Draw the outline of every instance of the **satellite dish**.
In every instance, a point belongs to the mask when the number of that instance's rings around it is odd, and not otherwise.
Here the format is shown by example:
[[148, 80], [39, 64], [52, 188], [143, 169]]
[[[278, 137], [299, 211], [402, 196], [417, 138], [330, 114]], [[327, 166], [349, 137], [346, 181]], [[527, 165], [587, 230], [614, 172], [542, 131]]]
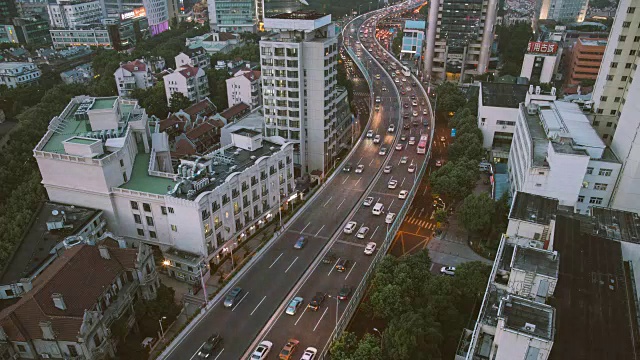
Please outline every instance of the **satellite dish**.
[[56, 209], [52, 210], [52, 214], [53, 216], [57, 216], [59, 214], [58, 210], [54, 210]]

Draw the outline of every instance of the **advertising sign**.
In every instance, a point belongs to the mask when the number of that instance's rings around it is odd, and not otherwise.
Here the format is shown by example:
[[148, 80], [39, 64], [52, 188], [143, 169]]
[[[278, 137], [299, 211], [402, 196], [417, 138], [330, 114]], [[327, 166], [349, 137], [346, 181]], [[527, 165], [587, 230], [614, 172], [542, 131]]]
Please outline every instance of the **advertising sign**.
[[527, 48], [527, 52], [531, 53], [550, 54], [554, 54], [557, 52], [558, 46], [556, 43], [550, 42], [529, 42]]
[[144, 7], [141, 7], [134, 9], [131, 11], [124, 13], [121, 14], [121, 20], [133, 19], [146, 16], [146, 11]]

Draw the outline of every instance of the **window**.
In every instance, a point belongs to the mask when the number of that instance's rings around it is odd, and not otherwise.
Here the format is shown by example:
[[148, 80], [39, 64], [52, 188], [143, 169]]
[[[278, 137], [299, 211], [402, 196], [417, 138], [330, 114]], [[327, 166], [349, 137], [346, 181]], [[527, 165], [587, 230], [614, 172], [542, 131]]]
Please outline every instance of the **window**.
[[120, 166], [123, 167], [124, 166], [124, 162], [123, 159], [120, 159], [119, 162], [120, 162]]
[[626, 21], [624, 21], [622, 27], [625, 28], [629, 28], [631, 23], [632, 22]]
[[600, 121], [593, 121], [593, 125], [594, 127], [598, 127], [600, 125]]
[[613, 75], [607, 75], [607, 81], [611, 81], [615, 78], [614, 77]]
[[611, 62], [611, 68], [617, 68], [618, 63], [616, 62]]
[[148, 216], [146, 218], [147, 225], [150, 226], [154, 226], [154, 222], [152, 217]]
[[634, 38], [634, 42], [640, 42], [640, 36], [635, 36]]
[[[75, 345], [69, 344], [67, 346], [69, 353], [70, 356], [75, 357], [79, 355], [77, 349]], [[96, 344], [97, 347], [100, 344]]]
[[141, 219], [140, 215], [136, 214], [134, 214], [134, 220], [136, 224], [141, 224]]
[[617, 49], [614, 51], [614, 55], [621, 55], [622, 51], [622, 49]]
[[589, 199], [589, 203], [592, 204], [594, 204], [598, 205], [602, 204], [603, 198], [596, 197], [592, 197]]
[[628, 77], [626, 76], [622, 76], [621, 79], [623, 82], [626, 82]]
[[163, 215], [167, 215], [167, 208], [165, 206], [161, 206], [161, 212]]
[[600, 99], [602, 102], [606, 102], [607, 100], [607, 96], [601, 96]]
[[17, 344], [17, 348], [19, 352], [26, 352], [27, 350], [25, 346], [21, 344]]
[[143, 208], [145, 212], [151, 212], [151, 209], [150, 204], [146, 203], [143, 203]]
[[156, 238], [157, 238], [156, 232], [154, 231], [149, 231], [149, 233], [150, 237], [155, 239]]
[[128, 182], [128, 178], [126, 172], [124, 172], [122, 173], [123, 181], [124, 182], [126, 182], [124, 183]]
[[626, 40], [626, 36], [624, 35], [620, 35], [619, 37], [619, 41], [621, 41], [621, 42]]
[[171, 225], [171, 230], [175, 232], [177, 232], [177, 226], [175, 225]]
[[610, 112], [610, 115], [616, 115], [617, 110], [613, 109], [615, 110], [611, 110]]
[[636, 50], [630, 50], [629, 54], [633, 56], [634, 55], [636, 55]]
[[584, 198], [586, 198], [582, 195], [578, 196], [577, 202], [582, 203], [584, 202]]
[[138, 210], [139, 208], [138, 203], [134, 201], [130, 201], [131, 208], [135, 210]]
[[600, 169], [598, 175], [603, 176], [611, 176], [612, 172], [612, 169]]
[[632, 14], [635, 12], [635, 7], [630, 7], [627, 9], [627, 13]]
[[174, 214], [174, 209], [172, 207], [168, 207], [168, 209], [169, 213]]
[[592, 167], [588, 167], [586, 171], [586, 174], [590, 174], [589, 175], [593, 173], [594, 168]]
[[594, 186], [594, 190], [600, 190], [605, 191], [607, 188], [607, 184], [601, 183], [595, 183]]
[[137, 230], [137, 234], [140, 236], [144, 236], [144, 230], [139, 228]]
[[632, 67], [633, 63], [626, 63], [625, 65], [625, 69], [630, 69]]
[[620, 97], [615, 97], [614, 100], [615, 103], [620, 102], [621, 97], [620, 99]]

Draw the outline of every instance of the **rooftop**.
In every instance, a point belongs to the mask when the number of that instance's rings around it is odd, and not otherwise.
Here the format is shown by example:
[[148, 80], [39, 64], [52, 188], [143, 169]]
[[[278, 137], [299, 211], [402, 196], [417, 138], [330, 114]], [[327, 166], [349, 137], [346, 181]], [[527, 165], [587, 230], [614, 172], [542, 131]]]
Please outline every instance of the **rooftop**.
[[549, 224], [551, 220], [555, 218], [559, 201], [555, 199], [523, 192], [517, 192], [510, 211], [509, 218], [545, 225]]
[[592, 218], [594, 222], [593, 231], [593, 235], [609, 239], [636, 243], [640, 243], [640, 216], [636, 213], [614, 209], [594, 206], [591, 209]]
[[124, 189], [161, 195], [165, 195], [167, 191], [178, 183], [169, 178], [149, 175], [148, 171], [150, 158], [150, 154], [142, 152], [139, 152], [136, 156], [134, 162], [133, 167], [129, 181], [121, 185], [120, 188]]
[[261, 134], [261, 132], [250, 129], [245, 128], [241, 128], [234, 131], [232, 132], [235, 134], [241, 135], [249, 137], [254, 137]]
[[512, 108], [518, 108], [520, 103], [524, 102], [529, 89], [529, 85], [523, 85], [503, 83], [482, 82], [482, 102], [484, 106]]
[[516, 246], [513, 257], [513, 268], [551, 277], [556, 278], [558, 277], [559, 258], [557, 254], [550, 253], [549, 251], [532, 248], [528, 247]]
[[514, 295], [510, 295], [501, 301], [498, 317], [504, 319], [506, 328], [547, 340], [554, 340], [555, 330], [555, 309], [548, 305], [529, 300]]
[[250, 110], [250, 106], [242, 102], [239, 103], [222, 111], [220, 114], [223, 118], [229, 120], [239, 115], [249, 111]]
[[582, 43], [582, 45], [589, 46], [593, 46], [606, 47], [607, 43], [607, 39], [592, 39], [582, 38], [578, 38], [578, 41]]
[[290, 13], [284, 13], [271, 16], [269, 18], [278, 19], [285, 19], [306, 20], [315, 20], [329, 15], [320, 13], [313, 11], [295, 11]]
[[559, 214], [554, 236], [554, 247], [562, 256], [559, 269], [559, 277], [554, 296], [550, 300], [550, 304], [556, 308], [558, 314], [556, 339], [549, 358], [551, 360], [577, 359], [586, 360], [617, 359], [637, 359], [636, 353], [638, 329], [635, 312], [636, 307], [628, 273], [628, 266], [623, 263], [621, 243], [599, 237], [585, 231], [591, 230], [582, 226], [580, 220]]

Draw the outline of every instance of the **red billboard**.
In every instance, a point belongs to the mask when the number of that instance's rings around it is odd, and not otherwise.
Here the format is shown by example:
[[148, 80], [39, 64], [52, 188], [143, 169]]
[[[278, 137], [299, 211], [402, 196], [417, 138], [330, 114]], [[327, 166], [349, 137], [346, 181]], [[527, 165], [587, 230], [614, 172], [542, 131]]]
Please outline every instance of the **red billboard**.
[[552, 42], [529, 42], [527, 48], [527, 52], [531, 53], [550, 54], [554, 54], [557, 52], [558, 46], [556, 43]]

